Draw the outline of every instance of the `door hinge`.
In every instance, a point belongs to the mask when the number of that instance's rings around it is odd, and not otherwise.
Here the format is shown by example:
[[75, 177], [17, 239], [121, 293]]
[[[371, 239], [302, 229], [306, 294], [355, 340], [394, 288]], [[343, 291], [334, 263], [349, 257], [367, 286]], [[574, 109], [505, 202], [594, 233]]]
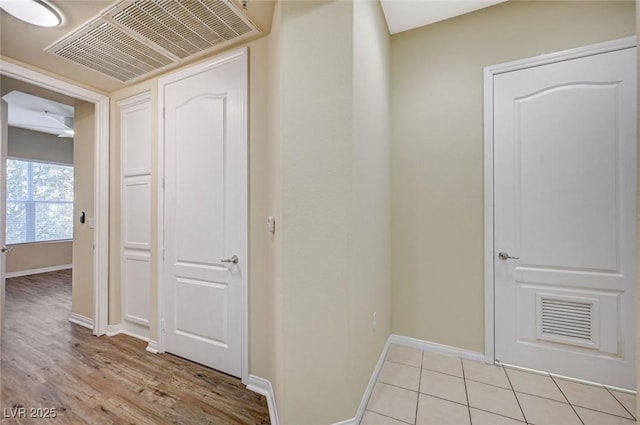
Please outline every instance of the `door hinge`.
[[162, 181], [162, 188], [164, 191], [165, 187], [165, 178], [163, 178]]
[[162, 115], [163, 119], [165, 119], [166, 115], [165, 116], [166, 110], [163, 106]]
[[163, 319], [165, 318], [161, 319], [161, 330], [164, 331], [165, 329], [165, 319]]
[[165, 261], [166, 250], [164, 247], [162, 250], [162, 260]]

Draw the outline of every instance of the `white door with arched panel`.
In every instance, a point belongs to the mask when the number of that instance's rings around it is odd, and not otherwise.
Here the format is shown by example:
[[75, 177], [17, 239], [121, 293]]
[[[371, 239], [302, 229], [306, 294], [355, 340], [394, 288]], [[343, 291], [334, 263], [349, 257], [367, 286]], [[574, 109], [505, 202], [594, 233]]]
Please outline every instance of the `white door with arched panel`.
[[246, 253], [247, 161], [246, 119], [247, 73], [246, 50], [166, 77], [160, 81], [161, 105], [164, 109], [163, 138], [164, 157], [163, 248], [162, 288], [164, 313], [161, 321], [166, 351], [238, 377], [242, 375], [244, 331], [246, 304], [245, 290], [247, 263]]
[[636, 126], [636, 47], [575, 58], [497, 74], [493, 76], [494, 182], [495, 359], [501, 362], [635, 390], [635, 312]]

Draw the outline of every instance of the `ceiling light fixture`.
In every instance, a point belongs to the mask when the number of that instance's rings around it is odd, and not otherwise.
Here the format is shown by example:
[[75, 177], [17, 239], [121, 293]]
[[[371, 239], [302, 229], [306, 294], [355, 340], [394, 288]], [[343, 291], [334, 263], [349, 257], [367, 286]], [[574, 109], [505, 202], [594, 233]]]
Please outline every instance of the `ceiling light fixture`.
[[16, 18], [33, 25], [44, 27], [54, 27], [62, 24], [62, 18], [59, 12], [43, 0], [0, 0], [0, 8]]

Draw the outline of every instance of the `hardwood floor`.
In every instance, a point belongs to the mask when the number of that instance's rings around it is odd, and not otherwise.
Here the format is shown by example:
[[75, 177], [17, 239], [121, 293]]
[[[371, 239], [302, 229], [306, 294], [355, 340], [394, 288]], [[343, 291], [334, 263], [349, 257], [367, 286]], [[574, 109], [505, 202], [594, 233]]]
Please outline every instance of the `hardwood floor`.
[[[93, 337], [90, 330], [68, 322], [71, 303], [71, 271], [61, 271], [7, 279], [5, 335], [1, 344], [0, 387], [0, 422], [10, 424], [154, 424], [269, 424], [269, 415], [265, 398], [248, 390], [235, 378], [168, 354], [156, 355], [145, 351], [146, 343], [125, 335]], [[33, 415], [43, 415], [51, 408], [55, 408], [56, 418], [29, 418]]]

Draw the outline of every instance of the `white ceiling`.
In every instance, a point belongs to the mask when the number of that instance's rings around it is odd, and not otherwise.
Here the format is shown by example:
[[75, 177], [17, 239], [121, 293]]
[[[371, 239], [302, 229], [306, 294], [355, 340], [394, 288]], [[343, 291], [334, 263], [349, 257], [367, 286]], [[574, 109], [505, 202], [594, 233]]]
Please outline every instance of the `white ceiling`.
[[8, 125], [63, 137], [68, 137], [64, 130], [73, 128], [74, 107], [18, 91], [12, 91], [1, 98], [8, 103]]
[[394, 34], [440, 21], [464, 14], [500, 3], [507, 0], [381, 0], [382, 6], [390, 33]]

